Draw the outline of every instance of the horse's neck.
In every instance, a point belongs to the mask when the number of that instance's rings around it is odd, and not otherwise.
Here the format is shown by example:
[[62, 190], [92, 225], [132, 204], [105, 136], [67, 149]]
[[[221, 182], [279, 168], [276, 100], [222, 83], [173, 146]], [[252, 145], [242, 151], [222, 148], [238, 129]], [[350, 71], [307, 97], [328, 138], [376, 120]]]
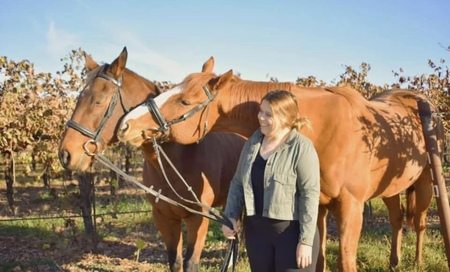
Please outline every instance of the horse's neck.
[[[152, 143], [144, 143], [141, 147], [142, 150], [144, 154], [146, 160], [156, 169], [160, 169], [160, 167], [158, 159], [158, 155], [155, 150]], [[172, 142], [169, 142], [162, 144], [161, 147], [169, 159], [176, 158], [175, 154], [180, 151], [183, 146], [179, 144]], [[161, 158], [161, 162], [165, 162], [166, 160], [163, 155], [164, 154], [159, 153], [159, 157]]]
[[263, 96], [269, 91], [281, 89], [287, 90], [291, 90], [293, 83], [265, 82], [241, 81], [233, 82], [228, 89], [224, 90], [223, 98], [220, 99], [220, 112], [224, 112], [218, 118], [213, 127], [212, 130], [216, 131], [237, 133], [246, 137], [250, 137], [255, 130], [259, 128], [259, 124], [257, 117], [260, 102]]
[[126, 89], [124, 96], [125, 99], [129, 100], [129, 106], [134, 107], [143, 102], [147, 100], [148, 97], [156, 97], [160, 92], [156, 84], [148, 80], [143, 77], [138, 75], [133, 72], [129, 72], [129, 74], [125, 75], [125, 79], [128, 83], [128, 85], [124, 86], [124, 90]]
[[238, 134], [247, 138], [248, 138], [252, 135], [255, 130], [259, 128], [259, 123], [256, 118], [253, 122], [250, 120], [239, 120], [232, 118], [224, 119], [226, 118], [219, 118], [218, 120], [211, 129], [211, 131], [220, 132], [229, 132]]
[[[241, 82], [231, 83], [227, 89], [221, 90], [224, 92], [219, 100], [220, 115], [215, 123], [213, 127], [213, 131], [224, 131], [237, 133], [246, 137], [250, 137], [253, 132], [260, 127], [257, 116], [261, 99], [270, 91], [277, 90], [285, 90], [290, 91], [296, 96], [299, 103], [301, 116], [311, 119], [313, 124], [318, 124], [323, 123], [320, 118], [323, 112], [332, 112], [332, 108], [337, 98], [342, 98], [346, 99], [343, 91], [338, 94], [338, 90], [331, 91], [324, 88], [311, 88], [298, 86], [293, 83], [239, 81]], [[315, 125], [316, 131], [320, 131], [321, 128]], [[331, 114], [325, 114], [332, 118]]]

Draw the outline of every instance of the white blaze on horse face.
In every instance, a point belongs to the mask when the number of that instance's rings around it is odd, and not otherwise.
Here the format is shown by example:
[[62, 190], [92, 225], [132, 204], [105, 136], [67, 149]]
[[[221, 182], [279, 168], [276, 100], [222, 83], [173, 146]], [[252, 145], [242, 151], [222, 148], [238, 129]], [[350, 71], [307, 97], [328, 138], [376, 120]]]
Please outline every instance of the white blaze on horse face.
[[[156, 97], [155, 96], [154, 101], [159, 109], [161, 106], [172, 96], [181, 93], [184, 89], [180, 86], [178, 85], [173, 88], [167, 91], [162, 93]], [[137, 119], [146, 114], [149, 114], [149, 110], [145, 102], [128, 113], [124, 118], [122, 122], [122, 124], [126, 124], [129, 120], [136, 119]]]
[[181, 93], [183, 90], [183, 89], [180, 84], [161, 94], [154, 98], [154, 100], [159, 109], [171, 96]]

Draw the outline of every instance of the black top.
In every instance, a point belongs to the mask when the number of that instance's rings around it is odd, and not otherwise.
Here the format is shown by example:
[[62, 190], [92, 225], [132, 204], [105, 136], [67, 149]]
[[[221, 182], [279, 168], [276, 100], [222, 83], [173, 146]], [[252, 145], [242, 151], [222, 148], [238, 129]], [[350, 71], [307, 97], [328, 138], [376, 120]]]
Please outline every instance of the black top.
[[251, 175], [251, 179], [253, 190], [254, 195], [255, 211], [257, 216], [262, 216], [264, 196], [264, 174], [267, 161], [262, 158], [259, 151], [252, 166]]

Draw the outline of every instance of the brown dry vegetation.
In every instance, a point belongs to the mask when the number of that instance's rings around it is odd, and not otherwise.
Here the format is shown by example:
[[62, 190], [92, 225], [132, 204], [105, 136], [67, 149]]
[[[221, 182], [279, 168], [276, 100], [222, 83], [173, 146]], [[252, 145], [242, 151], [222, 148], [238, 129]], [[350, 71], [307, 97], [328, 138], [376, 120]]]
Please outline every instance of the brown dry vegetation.
[[[97, 218], [98, 245], [84, 234], [83, 219], [71, 216], [80, 214], [78, 188], [76, 180], [51, 180], [50, 188], [44, 188], [41, 181], [34, 181], [44, 170], [25, 175], [21, 169], [9, 177], [17, 177], [13, 185], [16, 216], [12, 215], [7, 198], [4, 173], [15, 168], [4, 165], [3, 151], [12, 154], [16, 164], [29, 163], [32, 158], [37, 158], [38, 162], [46, 165], [49, 172], [57, 174], [61, 169], [55, 153], [61, 132], [75, 105], [74, 99], [67, 96], [66, 90], [79, 90], [83, 85], [82, 48], [71, 52], [65, 60], [64, 70], [54, 75], [44, 73], [34, 74], [34, 65], [26, 60], [16, 62], [0, 55], [0, 72], [10, 78], [0, 84], [0, 160], [0, 221], [0, 254], [0, 270], [5, 271], [167, 271], [164, 246], [152, 222], [150, 212], [142, 213], [119, 214], [116, 218], [108, 214]], [[414, 89], [427, 94], [439, 107], [446, 125], [446, 129], [450, 129], [450, 102], [448, 92], [450, 73], [444, 59], [435, 62], [428, 60], [430, 70], [428, 74], [413, 76], [405, 75], [401, 69], [393, 74], [400, 82], [389, 86], [375, 86], [367, 80], [371, 65], [363, 62], [358, 70], [347, 65], [338, 82], [332, 82], [331, 85], [351, 86], [367, 97], [386, 89], [400, 87]], [[389, 249], [389, 226], [385, 211], [382, 211], [367, 220], [358, 254], [358, 264], [362, 271], [384, 271]], [[424, 248], [433, 248], [427, 253], [433, 257], [425, 256], [425, 263], [432, 258], [438, 260], [422, 271], [438, 271], [447, 265], [443, 251], [435, 207], [430, 211], [428, 241]], [[217, 271], [226, 246], [217, 226], [213, 223], [203, 255], [201, 271]], [[122, 187], [117, 195], [135, 211], [150, 209], [141, 191], [128, 187]], [[97, 213], [112, 212], [115, 201], [109, 191], [109, 184], [102, 180], [96, 186], [96, 197]], [[327, 261], [331, 267], [336, 263], [337, 245], [333, 219], [329, 218], [329, 239]], [[398, 271], [411, 271], [414, 248], [414, 242], [405, 245], [405, 265]], [[308, 86], [319, 86], [330, 85], [312, 76], [297, 78], [296, 84]], [[29, 220], [7, 221], [11, 219], [44, 217], [51, 215], [63, 218], [52, 220]], [[373, 255], [382, 255], [381, 265], [375, 262], [369, 253], [371, 247], [380, 247]], [[238, 271], [249, 271], [245, 258], [241, 258]], [[137, 241], [145, 243], [136, 262]], [[363, 244], [372, 237], [383, 245], [376, 245], [373, 241]], [[28, 105], [34, 111], [24, 111], [24, 105]], [[63, 79], [63, 74], [70, 79]], [[47, 94], [43, 100], [43, 93]]]

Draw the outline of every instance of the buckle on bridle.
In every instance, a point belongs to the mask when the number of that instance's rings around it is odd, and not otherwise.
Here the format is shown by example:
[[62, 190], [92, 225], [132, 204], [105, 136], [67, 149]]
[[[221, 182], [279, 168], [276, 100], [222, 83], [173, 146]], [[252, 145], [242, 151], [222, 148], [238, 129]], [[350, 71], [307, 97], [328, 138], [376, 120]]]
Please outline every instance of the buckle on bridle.
[[[86, 154], [86, 155], [90, 156], [94, 156], [100, 149], [99, 144], [100, 143], [92, 139], [87, 141], [83, 144], [83, 148]], [[90, 151], [88, 147], [90, 145], [94, 145], [95, 147], [94, 151], [92, 152]]]
[[146, 141], [155, 141], [156, 137], [160, 135], [159, 140], [158, 142], [161, 143], [165, 142], [168, 138], [170, 126], [165, 126], [164, 127], [156, 128], [151, 128], [143, 130], [142, 131], [142, 138]]

